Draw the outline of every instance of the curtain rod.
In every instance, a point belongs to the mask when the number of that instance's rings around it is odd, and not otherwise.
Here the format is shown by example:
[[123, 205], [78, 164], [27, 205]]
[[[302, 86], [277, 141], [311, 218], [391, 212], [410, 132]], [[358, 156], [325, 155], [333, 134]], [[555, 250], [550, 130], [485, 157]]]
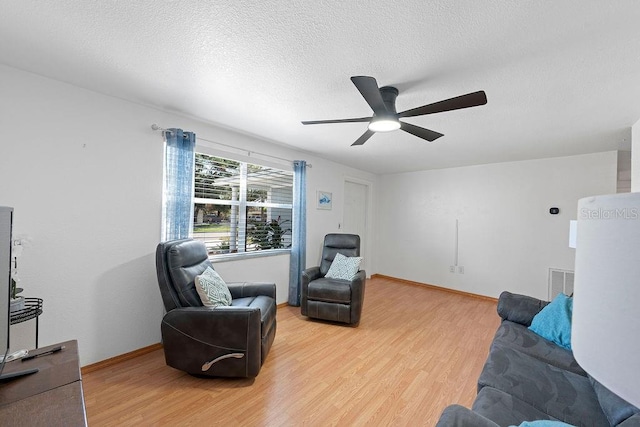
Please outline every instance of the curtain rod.
[[[211, 143], [246, 152], [249, 157], [251, 154], [255, 154], [268, 157], [275, 159], [281, 160], [287, 162], [293, 162], [292, 160], [263, 153], [258, 152], [256, 151], [248, 150], [240, 148], [230, 145], [200, 137], [198, 137], [197, 140], [202, 140]], [[160, 131], [164, 133], [172, 133], [172, 131], [168, 129], [163, 128], [155, 123], [151, 125], [151, 129], [155, 131]], [[307, 163], [306, 166], [312, 169], [312, 164]]]

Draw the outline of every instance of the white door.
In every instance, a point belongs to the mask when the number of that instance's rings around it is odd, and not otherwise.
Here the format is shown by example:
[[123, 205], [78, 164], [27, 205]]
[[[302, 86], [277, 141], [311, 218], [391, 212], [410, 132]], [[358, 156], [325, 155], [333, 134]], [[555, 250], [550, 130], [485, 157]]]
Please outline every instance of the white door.
[[346, 233], [359, 235], [361, 239], [360, 255], [364, 258], [360, 269], [366, 270], [367, 262], [367, 236], [368, 214], [368, 199], [369, 185], [349, 181], [345, 181], [344, 204], [343, 223], [342, 232]]

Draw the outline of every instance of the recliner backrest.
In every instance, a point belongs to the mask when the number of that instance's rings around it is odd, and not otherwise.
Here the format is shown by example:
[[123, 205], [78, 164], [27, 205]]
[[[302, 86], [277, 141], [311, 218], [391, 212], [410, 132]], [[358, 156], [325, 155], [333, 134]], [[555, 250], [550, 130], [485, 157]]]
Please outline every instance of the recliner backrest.
[[320, 272], [322, 276], [326, 275], [337, 253], [340, 253], [345, 256], [350, 257], [360, 256], [360, 236], [353, 234], [332, 233], [325, 236], [321, 262], [320, 267]]
[[179, 307], [196, 307], [203, 306], [195, 287], [195, 277], [212, 265], [208, 258], [206, 247], [203, 242], [190, 239], [183, 239], [160, 243], [156, 252], [156, 265], [159, 284], [164, 304], [167, 312]]

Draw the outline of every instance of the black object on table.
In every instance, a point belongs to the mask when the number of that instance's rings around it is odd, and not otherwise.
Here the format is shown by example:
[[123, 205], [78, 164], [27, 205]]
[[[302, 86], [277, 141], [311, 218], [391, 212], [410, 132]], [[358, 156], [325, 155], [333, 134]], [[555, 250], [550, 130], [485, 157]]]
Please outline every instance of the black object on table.
[[39, 298], [25, 298], [25, 308], [17, 311], [11, 312], [10, 317], [10, 324], [12, 325], [30, 320], [36, 318], [35, 348], [38, 349], [38, 338], [39, 324], [38, 320], [39, 316], [43, 313], [43, 299]]
[[21, 361], [24, 362], [31, 360], [37, 357], [40, 357], [53, 354], [59, 351], [62, 351], [65, 347], [61, 345], [62, 346], [57, 346], [49, 350], [40, 352], [35, 354], [30, 354], [21, 358]]

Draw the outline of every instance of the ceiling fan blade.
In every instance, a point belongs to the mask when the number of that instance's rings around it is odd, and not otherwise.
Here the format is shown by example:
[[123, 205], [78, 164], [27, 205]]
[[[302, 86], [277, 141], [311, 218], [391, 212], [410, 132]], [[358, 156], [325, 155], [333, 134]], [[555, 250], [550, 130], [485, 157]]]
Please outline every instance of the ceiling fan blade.
[[352, 146], [356, 146], [363, 145], [375, 132], [372, 131], [367, 129], [364, 134], [359, 137], [352, 145]]
[[340, 123], [363, 122], [368, 122], [373, 118], [371, 117], [364, 117], [360, 118], [342, 119], [328, 120], [306, 121], [304, 121], [300, 122], [304, 125], [319, 124], [336, 123]]
[[388, 114], [388, 112], [380, 92], [377, 82], [374, 77], [364, 76], [354, 76], [350, 79], [364, 98], [375, 114], [379, 116]]
[[401, 126], [401, 129], [418, 137], [426, 140], [432, 142], [445, 135], [440, 133], [424, 128], [404, 122], [400, 122]]
[[398, 117], [411, 117], [436, 113], [472, 107], [487, 104], [487, 99], [484, 91], [478, 91], [430, 104], [404, 111], [398, 114]]

